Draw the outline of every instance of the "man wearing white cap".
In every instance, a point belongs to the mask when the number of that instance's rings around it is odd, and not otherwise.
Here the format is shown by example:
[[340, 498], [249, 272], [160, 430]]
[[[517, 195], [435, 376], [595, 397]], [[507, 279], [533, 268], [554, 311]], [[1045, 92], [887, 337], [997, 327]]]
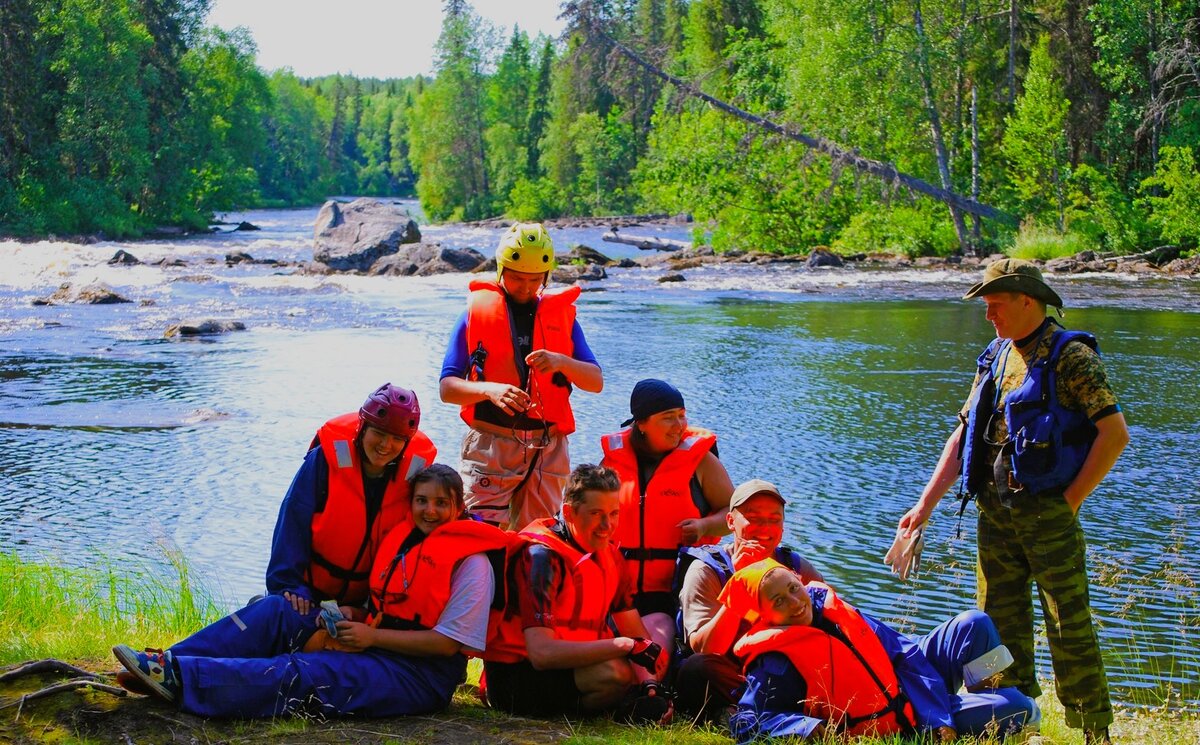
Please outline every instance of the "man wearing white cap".
[[683, 576], [679, 596], [681, 607], [681, 644], [692, 653], [681, 665], [677, 680], [676, 709], [691, 718], [717, 719], [724, 708], [736, 702], [735, 690], [744, 682], [740, 663], [728, 654], [743, 628], [740, 619], [727, 612], [719, 599], [722, 588], [736, 570], [770, 557], [797, 572], [805, 582], [823, 581], [822, 574], [794, 550], [781, 546], [786, 502], [776, 486], [764, 480], [754, 479], [739, 485], [731, 496], [726, 521], [734, 536], [732, 543], [690, 547], [681, 551], [680, 570]]

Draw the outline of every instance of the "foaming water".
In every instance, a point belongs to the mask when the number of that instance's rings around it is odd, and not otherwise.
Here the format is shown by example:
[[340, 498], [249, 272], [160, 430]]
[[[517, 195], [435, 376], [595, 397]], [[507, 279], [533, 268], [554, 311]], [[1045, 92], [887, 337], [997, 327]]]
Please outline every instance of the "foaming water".
[[[288, 263], [310, 259], [314, 209], [238, 214], [265, 229], [257, 233], [226, 233], [187, 240], [89, 246], [0, 243], [0, 546], [28, 558], [84, 563], [103, 555], [163, 566], [163, 544], [177, 547], [234, 605], [260, 589], [277, 510], [317, 426], [330, 416], [356, 409], [367, 392], [386, 380], [414, 388], [423, 402], [423, 427], [454, 465], [464, 428], [456, 409], [438, 402], [437, 385], [445, 344], [473, 275], [414, 278], [302, 275], [287, 267], [224, 263], [231, 250]], [[923, 573], [902, 584], [881, 565], [897, 519], [916, 500], [971, 384], [972, 362], [991, 334], [977, 306], [953, 301], [972, 280], [957, 272], [808, 271], [792, 266], [722, 265], [685, 270], [686, 283], [659, 285], [664, 269], [618, 269], [579, 301], [581, 322], [606, 374], [604, 393], [573, 395], [580, 430], [570, 439], [574, 463], [599, 460], [599, 438], [626, 417], [629, 390], [642, 377], [664, 377], [682, 388], [692, 422], [718, 431], [721, 455], [735, 482], [756, 476], [776, 482], [789, 498], [788, 536], [859, 606], [906, 629], [921, 631], [974, 604], [974, 509], [969, 508], [956, 538], [956, 505], [948, 497], [931, 523]], [[1200, 709], [1200, 655], [1192, 644], [1198, 625], [1196, 529], [1200, 490], [1190, 454], [1200, 451], [1200, 416], [1194, 407], [1200, 343], [1200, 282], [1087, 277], [1056, 280], [1070, 304], [1068, 324], [1096, 332], [1131, 427], [1132, 444], [1083, 510], [1093, 581], [1092, 599], [1117, 696], [1134, 706], [1161, 702]], [[65, 282], [104, 281], [134, 302], [122, 306], [31, 306]], [[202, 340], [164, 340], [167, 325], [198, 316], [240, 320], [248, 330]], [[425, 239], [487, 252], [499, 230], [424, 225]], [[559, 246], [582, 242], [615, 257], [638, 254], [637, 249], [601, 243], [598, 228], [550, 232]], [[146, 261], [180, 259], [185, 266], [109, 266], [106, 262], [119, 247]], [[687, 228], [669, 228], [667, 237], [689, 238]]]

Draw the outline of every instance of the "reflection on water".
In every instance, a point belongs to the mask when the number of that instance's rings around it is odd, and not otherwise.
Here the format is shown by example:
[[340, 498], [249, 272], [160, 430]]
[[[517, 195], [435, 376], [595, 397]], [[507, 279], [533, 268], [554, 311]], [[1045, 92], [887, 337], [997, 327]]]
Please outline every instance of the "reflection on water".
[[[201, 262], [247, 244], [258, 258], [305, 258], [305, 212], [251, 215], [267, 231], [252, 238], [222, 235], [178, 246], [141, 244], [127, 248], [136, 255], [183, 253], [195, 265], [179, 269], [104, 267], [115, 247], [78, 247], [52, 260], [1, 243], [0, 303], [0, 545], [24, 555], [84, 564], [102, 555], [163, 562], [161, 541], [173, 544], [234, 603], [260, 588], [277, 508], [315, 429], [325, 418], [356, 408], [370, 390], [387, 380], [414, 388], [425, 405], [422, 426], [454, 464], [464, 429], [455, 409], [437, 401], [437, 377], [447, 335], [462, 306], [468, 277], [402, 278], [292, 276], [272, 268]], [[640, 377], [666, 377], [683, 390], [692, 422], [718, 431], [722, 457], [735, 481], [757, 476], [776, 482], [789, 498], [789, 539], [863, 608], [921, 632], [974, 602], [974, 509], [956, 539], [955, 505], [948, 497], [931, 523], [922, 576], [902, 585], [880, 563], [898, 519], [918, 496], [970, 384], [973, 360], [990, 335], [979, 306], [943, 300], [957, 285], [879, 283], [849, 290], [823, 278], [803, 293], [781, 288], [774, 269], [737, 268], [739, 273], [713, 269], [703, 288], [657, 288], [652, 271], [631, 270], [581, 298], [581, 321], [606, 374], [604, 393], [574, 395], [580, 427], [571, 444], [575, 463], [600, 459], [599, 437], [626, 417], [629, 390]], [[1117, 695], [1130, 703], [1154, 703], [1166, 697], [1200, 708], [1200, 655], [1191, 641], [1198, 630], [1196, 519], [1200, 489], [1192, 462], [1200, 444], [1195, 398], [1200, 342], [1195, 287], [1180, 284], [1172, 310], [1149, 310], [1163, 299], [1145, 288], [1121, 290], [1142, 300], [1109, 304], [1105, 283], [1073, 285], [1070, 325], [1095, 331], [1130, 424], [1133, 443], [1081, 513], [1090, 543], [1094, 603]], [[98, 274], [148, 305], [32, 308], [27, 301], [67, 279]], [[165, 325], [193, 316], [243, 319], [249, 330], [201, 343], [160, 339]], [[438, 227], [445, 239], [488, 243], [489, 235]], [[201, 268], [213, 281], [174, 281]]]

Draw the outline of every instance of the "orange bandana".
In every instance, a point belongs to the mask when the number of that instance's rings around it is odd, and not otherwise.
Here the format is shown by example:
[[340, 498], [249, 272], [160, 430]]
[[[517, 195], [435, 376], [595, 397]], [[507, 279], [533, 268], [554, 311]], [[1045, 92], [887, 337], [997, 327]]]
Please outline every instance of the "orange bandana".
[[734, 573], [730, 579], [722, 589], [719, 599], [731, 612], [753, 624], [760, 619], [760, 589], [762, 581], [769, 572], [777, 568], [788, 569], [773, 558], [767, 558], [743, 568]]

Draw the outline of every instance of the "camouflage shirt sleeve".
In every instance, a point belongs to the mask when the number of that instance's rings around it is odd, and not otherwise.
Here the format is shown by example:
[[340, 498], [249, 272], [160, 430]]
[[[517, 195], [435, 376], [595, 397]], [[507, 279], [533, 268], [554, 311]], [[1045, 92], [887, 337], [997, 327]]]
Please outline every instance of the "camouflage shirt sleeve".
[[1056, 390], [1059, 399], [1064, 407], [1082, 411], [1094, 422], [1120, 410], [1116, 397], [1108, 382], [1106, 372], [1099, 355], [1087, 345], [1078, 341], [1072, 341], [1063, 348], [1057, 367], [1058, 376]]

